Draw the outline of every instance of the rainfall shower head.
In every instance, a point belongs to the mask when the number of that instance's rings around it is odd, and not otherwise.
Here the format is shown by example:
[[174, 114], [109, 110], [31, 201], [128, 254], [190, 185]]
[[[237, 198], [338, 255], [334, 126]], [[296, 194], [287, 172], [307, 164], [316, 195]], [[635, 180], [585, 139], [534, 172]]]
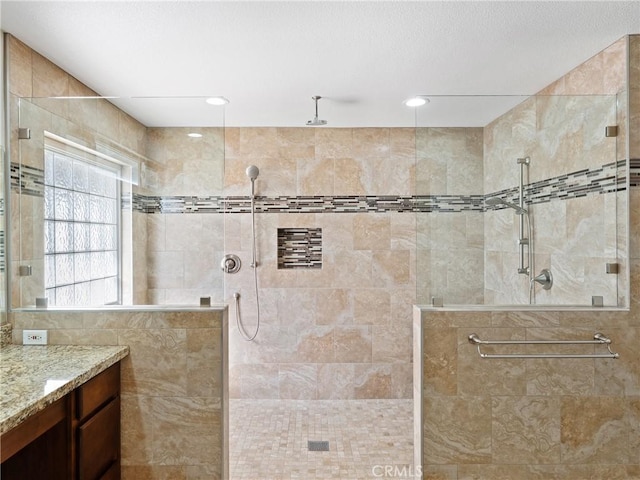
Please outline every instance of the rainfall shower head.
[[247, 177], [249, 177], [252, 182], [259, 176], [259, 171], [258, 167], [254, 165], [249, 165], [251, 166], [247, 167], [246, 172]]
[[489, 198], [485, 200], [485, 204], [488, 205], [495, 206], [500, 205], [504, 205], [515, 210], [518, 215], [527, 214], [527, 210], [522, 208], [515, 204], [496, 196]]
[[328, 121], [319, 119], [318, 114], [318, 100], [322, 98], [321, 96], [315, 96], [311, 98], [315, 101], [315, 116], [313, 120], [311, 120], [307, 121], [306, 125], [311, 126], [322, 126], [327, 124], [327, 122]]

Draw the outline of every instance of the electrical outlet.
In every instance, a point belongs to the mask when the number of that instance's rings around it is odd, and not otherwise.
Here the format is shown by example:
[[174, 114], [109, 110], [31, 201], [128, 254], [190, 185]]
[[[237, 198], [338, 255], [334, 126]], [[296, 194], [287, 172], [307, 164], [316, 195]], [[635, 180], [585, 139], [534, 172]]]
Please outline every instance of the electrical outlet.
[[23, 345], [47, 345], [47, 330], [23, 330]]

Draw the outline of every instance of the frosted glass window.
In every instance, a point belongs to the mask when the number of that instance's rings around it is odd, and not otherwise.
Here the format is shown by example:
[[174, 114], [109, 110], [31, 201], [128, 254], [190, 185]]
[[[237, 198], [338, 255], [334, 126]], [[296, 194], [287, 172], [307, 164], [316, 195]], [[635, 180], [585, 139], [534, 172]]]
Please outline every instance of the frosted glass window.
[[73, 192], [73, 198], [74, 220], [80, 222], [86, 222], [90, 220], [90, 197], [88, 194], [80, 192]]
[[73, 161], [72, 159], [62, 155], [54, 154], [54, 186], [68, 189], [72, 188], [72, 183]]
[[120, 303], [120, 253], [119, 248], [120, 224], [119, 173], [116, 167], [101, 166], [89, 163], [78, 157], [53, 150], [45, 149], [45, 211], [44, 232], [45, 254], [45, 291], [50, 305], [65, 306], [87, 306]]
[[44, 212], [45, 218], [54, 218], [55, 212], [54, 207], [55, 209], [55, 204], [54, 189], [46, 189], [44, 196]]
[[87, 223], [76, 223], [74, 226], [74, 252], [85, 252], [90, 250], [90, 229], [91, 225]]
[[58, 222], [54, 222], [55, 226], [55, 252], [73, 252], [74, 248], [73, 227], [73, 223], [69, 222], [62, 221]]
[[73, 187], [74, 191], [79, 192], [89, 192], [89, 183], [88, 170], [89, 166], [83, 163], [79, 162], [74, 162], [73, 169]]
[[55, 253], [55, 223], [52, 221], [45, 221], [44, 224], [45, 248], [45, 254], [51, 254]]
[[73, 220], [73, 200], [72, 191], [58, 188], [53, 188], [54, 196], [54, 217], [51, 219], [69, 220]]

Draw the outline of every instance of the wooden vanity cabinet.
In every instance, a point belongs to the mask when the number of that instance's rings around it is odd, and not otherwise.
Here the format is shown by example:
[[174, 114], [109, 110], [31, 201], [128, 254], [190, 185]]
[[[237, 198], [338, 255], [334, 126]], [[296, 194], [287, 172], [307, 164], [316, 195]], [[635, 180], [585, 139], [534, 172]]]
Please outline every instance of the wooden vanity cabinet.
[[118, 362], [62, 398], [3, 435], [0, 441], [2, 462], [0, 476], [2, 480], [120, 480], [120, 363]]
[[0, 479], [5, 480], [68, 480], [71, 476], [71, 451], [69, 442], [70, 432], [67, 412], [69, 403], [69, 394], [41, 411], [28, 418], [18, 426], [3, 434], [0, 440], [2, 462], [0, 472]]
[[75, 391], [76, 409], [73, 428], [75, 433], [76, 477], [79, 480], [120, 479], [120, 363], [117, 363], [81, 386]]

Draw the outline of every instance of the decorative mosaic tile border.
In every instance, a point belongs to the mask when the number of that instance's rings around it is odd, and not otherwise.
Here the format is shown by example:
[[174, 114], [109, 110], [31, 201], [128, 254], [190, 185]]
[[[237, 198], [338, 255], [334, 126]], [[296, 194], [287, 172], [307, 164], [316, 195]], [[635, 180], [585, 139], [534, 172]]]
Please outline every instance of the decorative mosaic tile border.
[[[491, 196], [499, 196], [513, 202], [517, 201], [517, 188], [511, 188], [484, 195], [438, 195], [396, 196], [392, 195], [372, 196], [300, 196], [256, 197], [256, 213], [354, 213], [377, 212], [441, 212], [486, 211], [484, 199]], [[536, 204], [585, 196], [591, 194], [600, 194], [626, 190], [626, 176], [616, 177], [617, 169], [625, 166], [626, 161], [622, 160], [594, 169], [585, 169], [530, 184], [526, 188], [527, 204]], [[149, 196], [135, 194], [122, 203], [127, 206], [129, 201], [135, 211], [151, 214], [180, 213], [249, 213], [251, 202], [248, 196], [225, 197], [221, 196]], [[44, 188], [43, 180], [44, 172], [37, 168], [11, 164], [11, 185], [13, 190], [29, 195], [42, 196]], [[640, 187], [640, 159], [630, 159], [629, 164], [629, 184], [633, 187]]]
[[11, 163], [10, 168], [11, 189], [27, 195], [38, 196], [44, 196], [44, 170], [39, 168], [26, 165], [20, 165], [16, 163]]

